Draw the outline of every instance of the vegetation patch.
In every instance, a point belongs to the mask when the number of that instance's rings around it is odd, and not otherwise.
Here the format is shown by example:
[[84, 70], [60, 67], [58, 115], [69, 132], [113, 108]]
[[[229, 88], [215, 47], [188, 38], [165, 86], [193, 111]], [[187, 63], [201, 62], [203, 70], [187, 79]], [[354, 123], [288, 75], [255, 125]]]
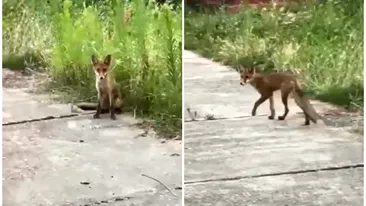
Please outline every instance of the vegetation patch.
[[64, 100], [81, 101], [96, 101], [96, 95], [94, 75], [91, 64], [91, 55], [94, 54], [100, 58], [104, 58], [108, 54], [112, 54], [112, 70], [117, 81], [121, 85], [120, 89], [124, 98], [125, 106], [124, 111], [133, 111], [138, 115], [154, 119], [160, 131], [167, 131], [166, 135], [173, 136], [181, 133], [182, 101], [182, 44], [181, 5], [173, 5], [166, 3], [157, 3], [153, 1], [133, 0], [128, 2], [111, 0], [99, 1], [72, 1], [68, 0], [60, 1], [16, 1], [4, 0], [3, 5], [3, 67], [14, 69], [21, 69], [25, 67], [45, 67], [52, 80], [51, 89], [66, 95]]

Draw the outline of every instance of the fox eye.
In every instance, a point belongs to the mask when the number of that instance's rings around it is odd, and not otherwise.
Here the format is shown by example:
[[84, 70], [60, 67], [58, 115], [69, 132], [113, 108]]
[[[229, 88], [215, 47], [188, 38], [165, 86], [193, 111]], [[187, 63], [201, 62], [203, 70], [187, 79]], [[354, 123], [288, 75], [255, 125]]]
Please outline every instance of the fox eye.
[[107, 71], [106, 67], [105, 69], [104, 67], [102, 71], [105, 73]]
[[98, 67], [96, 70], [99, 74], [100, 70]]

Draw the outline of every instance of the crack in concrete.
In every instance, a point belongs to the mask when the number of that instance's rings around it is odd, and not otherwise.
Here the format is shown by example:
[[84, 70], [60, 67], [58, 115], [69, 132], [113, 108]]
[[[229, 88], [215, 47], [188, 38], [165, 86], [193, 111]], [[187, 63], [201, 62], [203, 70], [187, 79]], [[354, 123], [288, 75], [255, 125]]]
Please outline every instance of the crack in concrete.
[[103, 200], [90, 202], [90, 203], [83, 204], [83, 206], [91, 206], [104, 204], [113, 203], [121, 201], [123, 201], [128, 200], [133, 198], [131, 197], [115, 197], [115, 198]]
[[263, 174], [247, 176], [241, 176], [224, 178], [212, 179], [201, 180], [195, 181], [189, 181], [183, 183], [186, 185], [192, 185], [210, 182], [230, 181], [234, 181], [237, 180], [254, 178], [267, 177], [276, 176], [287, 175], [298, 174], [313, 173], [323, 171], [330, 171], [347, 169], [358, 168], [363, 168], [364, 164], [362, 163], [360, 164], [349, 165], [343, 166], [336, 166], [323, 168], [317, 169], [313, 169], [301, 170], [291, 171], [279, 172], [275, 173]]
[[67, 115], [52, 116], [48, 116], [40, 118], [31, 119], [18, 121], [10, 122], [3, 123], [2, 126], [16, 125], [21, 124], [35, 122], [43, 121], [48, 120], [59, 119], [75, 117], [84, 114], [69, 114]]
[[64, 203], [60, 205], [65, 206], [89, 206], [102, 205], [106, 205], [112, 203], [114, 203], [122, 201], [126, 201], [131, 199], [134, 197], [127, 196], [125, 197], [119, 196], [111, 198], [102, 200], [96, 200], [88, 198], [87, 197], [86, 202], [82, 203]]

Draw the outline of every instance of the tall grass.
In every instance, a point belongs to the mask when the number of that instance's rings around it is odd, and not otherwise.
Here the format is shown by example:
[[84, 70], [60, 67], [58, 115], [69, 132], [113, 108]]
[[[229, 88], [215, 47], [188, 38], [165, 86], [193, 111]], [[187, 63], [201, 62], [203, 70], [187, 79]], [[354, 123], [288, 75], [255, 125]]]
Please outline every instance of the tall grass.
[[[129, 4], [124, 4], [119, 1], [105, 1], [101, 3], [87, 5], [74, 3], [69, 0], [66, 0], [62, 3], [45, 5], [43, 11], [25, 12], [32, 17], [14, 18], [9, 15], [7, 29], [3, 37], [7, 45], [3, 48], [10, 50], [4, 54], [11, 57], [23, 50], [28, 51], [39, 57], [41, 63], [47, 66], [47, 70], [52, 78], [52, 89], [69, 93], [73, 101], [89, 100], [95, 102], [96, 96], [94, 75], [91, 65], [91, 55], [95, 54], [101, 59], [108, 54], [112, 54], [112, 71], [118, 83], [125, 103], [124, 111], [135, 111], [139, 115], [147, 116], [156, 120], [164, 131], [171, 133], [179, 133], [181, 129], [181, 73], [182, 64], [181, 59], [181, 15], [180, 8], [173, 9], [169, 4], [157, 4], [152, 1], [148, 2], [141, 0], [132, 0]], [[19, 30], [10, 29], [12, 21], [19, 25]], [[42, 42], [41, 46], [33, 45], [27, 46], [28, 42], [38, 42]], [[40, 21], [39, 28], [35, 29], [31, 26]], [[32, 11], [30, 7], [25, 6], [23, 10]], [[29, 38], [27, 42], [22, 42], [25, 37]], [[13, 35], [18, 35], [16, 39], [12, 38]], [[29, 31], [33, 35], [27, 36]], [[18, 44], [26, 48], [21, 49]]]
[[308, 91], [318, 99], [351, 108], [363, 108], [363, 1], [359, 0], [351, 1], [329, 1], [323, 3], [303, 5], [293, 9], [267, 10], [247, 9], [237, 14], [229, 14], [222, 10], [211, 13], [204, 13], [188, 12], [185, 16], [185, 48], [195, 50], [204, 55], [211, 57], [215, 60], [235, 67], [240, 64], [244, 66], [257, 66], [266, 70], [270, 70], [274, 67], [279, 70], [288, 70], [296, 73], [306, 82]]
[[42, 13], [34, 13], [34, 7], [28, 6], [29, 2], [25, 0], [16, 1], [4, 0], [3, 3], [3, 22], [2, 26], [3, 32], [2, 36], [3, 40], [3, 67], [9, 68], [20, 69], [24, 68], [26, 66], [43, 66], [42, 53], [47, 52], [50, 48], [53, 39], [50, 28], [51, 24], [47, 20], [46, 16]]

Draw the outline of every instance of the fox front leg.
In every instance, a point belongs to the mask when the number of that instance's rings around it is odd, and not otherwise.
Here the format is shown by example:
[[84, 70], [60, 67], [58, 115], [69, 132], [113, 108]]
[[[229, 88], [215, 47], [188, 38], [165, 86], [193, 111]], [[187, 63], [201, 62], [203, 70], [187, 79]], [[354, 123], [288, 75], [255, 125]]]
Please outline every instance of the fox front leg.
[[116, 120], [115, 111], [115, 103], [116, 99], [114, 94], [112, 93], [113, 94], [109, 94], [109, 98], [110, 104], [109, 103], [110, 108], [110, 112], [111, 116], [110, 116], [112, 120]]
[[269, 117], [268, 115], [268, 119], [273, 120], [275, 116], [274, 101], [273, 96], [272, 94], [269, 98], [270, 111], [271, 113]]
[[256, 115], [256, 111], [258, 107], [259, 106], [270, 97], [272, 96], [272, 94], [270, 95], [263, 95], [256, 101], [252, 110], [252, 116], [255, 116]]
[[93, 117], [95, 119], [99, 119], [100, 118], [101, 108], [101, 102], [102, 101], [98, 100], [97, 109], [96, 107], [96, 112]]

